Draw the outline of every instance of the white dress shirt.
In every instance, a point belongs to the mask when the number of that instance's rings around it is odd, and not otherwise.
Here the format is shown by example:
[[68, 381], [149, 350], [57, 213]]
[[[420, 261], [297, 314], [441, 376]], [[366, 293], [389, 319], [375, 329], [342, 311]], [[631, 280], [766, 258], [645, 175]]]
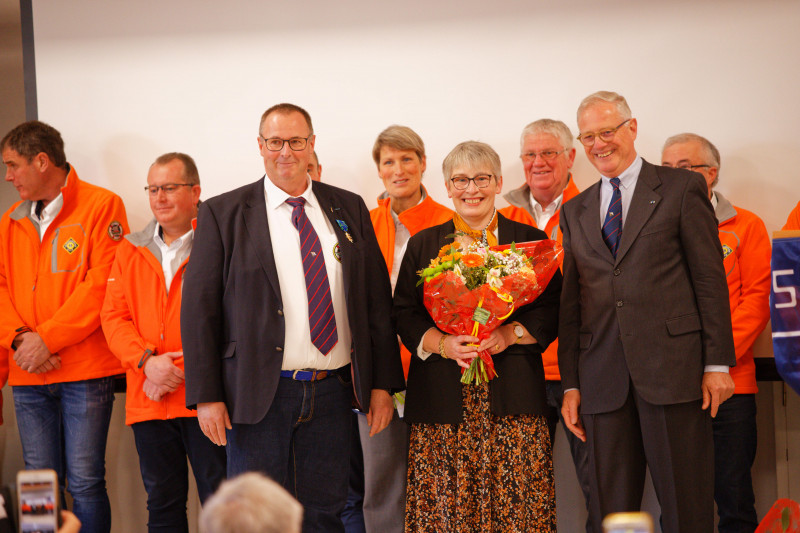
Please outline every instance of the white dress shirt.
[[179, 238], [174, 240], [168, 245], [164, 241], [161, 236], [161, 227], [157, 222], [154, 232], [154, 241], [161, 253], [161, 264], [165, 280], [167, 293], [168, 293], [173, 279], [178, 269], [183, 262], [190, 254], [193, 241], [193, 236], [194, 230], [191, 229]]
[[265, 180], [266, 209], [273, 254], [280, 286], [285, 324], [285, 337], [282, 370], [317, 369], [336, 369], [351, 363], [351, 337], [344, 290], [342, 264], [334, 255], [334, 250], [339, 244], [335, 233], [327, 217], [322, 211], [316, 197], [312, 191], [310, 178], [307, 188], [300, 196], [306, 200], [305, 212], [319, 238], [328, 277], [337, 327], [338, 341], [328, 355], [324, 355], [311, 343], [307, 294], [300, 245], [299, 233], [291, 221], [292, 207], [284, 202], [291, 196], [273, 184], [267, 176]]
[[544, 230], [550, 220], [557, 212], [563, 200], [563, 192], [544, 209], [531, 193], [530, 198], [534, 218], [538, 228]]
[[40, 241], [41, 242], [46, 231], [63, 206], [64, 199], [61, 192], [57, 197], [46, 205], [42, 210], [40, 216], [37, 216], [36, 209], [38, 202], [34, 201], [31, 205], [31, 218], [36, 221], [38, 221], [38, 226]]
[[613, 192], [613, 187], [610, 182], [610, 178], [617, 177], [620, 179], [620, 188], [622, 207], [622, 226], [624, 235], [624, 226], [634, 191], [642, 165], [643, 159], [637, 155], [633, 163], [618, 176], [601, 176], [600, 199], [600, 228], [603, 226], [610, 203]]

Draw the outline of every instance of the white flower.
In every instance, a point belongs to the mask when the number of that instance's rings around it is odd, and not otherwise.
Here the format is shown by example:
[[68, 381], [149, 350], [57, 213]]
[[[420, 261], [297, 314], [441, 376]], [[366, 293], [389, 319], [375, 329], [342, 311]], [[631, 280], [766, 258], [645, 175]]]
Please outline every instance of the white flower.
[[498, 266], [494, 268], [490, 269], [487, 275], [487, 282], [491, 287], [498, 288], [502, 288], [501, 270]]

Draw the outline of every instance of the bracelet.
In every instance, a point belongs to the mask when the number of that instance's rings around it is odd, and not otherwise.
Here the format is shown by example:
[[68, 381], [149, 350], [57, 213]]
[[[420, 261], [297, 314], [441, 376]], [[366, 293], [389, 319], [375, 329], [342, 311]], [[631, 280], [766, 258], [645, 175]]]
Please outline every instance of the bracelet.
[[448, 334], [444, 334], [440, 339], [439, 344], [439, 352], [441, 356], [445, 359], [449, 359], [446, 353], [445, 346], [444, 347], [445, 339], [450, 336]]

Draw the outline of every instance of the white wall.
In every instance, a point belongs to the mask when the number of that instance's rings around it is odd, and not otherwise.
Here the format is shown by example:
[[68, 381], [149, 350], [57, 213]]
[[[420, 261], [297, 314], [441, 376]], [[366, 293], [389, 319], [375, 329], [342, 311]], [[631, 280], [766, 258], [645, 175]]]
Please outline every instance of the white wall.
[[[575, 130], [575, 110], [582, 96], [603, 88], [625, 94], [639, 123], [638, 149], [645, 158], [657, 163], [664, 138], [688, 130], [708, 136], [723, 153], [720, 192], [763, 217], [770, 231], [779, 228], [800, 196], [795, 170], [800, 159], [800, 110], [795, 97], [800, 80], [800, 2], [789, 0], [753, 2], [739, 0], [683, 1], [494, 0], [377, 2], [365, 0], [287, 2], [235, 0], [216, 2], [141, 0], [134, 2], [36, 0], [33, 4], [39, 115], [64, 133], [68, 157], [83, 178], [121, 193], [133, 228], [141, 228], [150, 216], [143, 188], [148, 165], [158, 154], [179, 149], [197, 158], [206, 198], [257, 179], [264, 172], [256, 146], [257, 123], [263, 109], [284, 100], [306, 107], [313, 116], [324, 180], [360, 193], [371, 208], [382, 189], [369, 153], [376, 134], [392, 122], [411, 126], [421, 134], [428, 148], [427, 186], [437, 200], [447, 203], [439, 168], [444, 155], [461, 140], [478, 139], [490, 143], [502, 155], [507, 190], [522, 183], [517, 137], [524, 124], [542, 117], [561, 118]], [[143, 495], [129, 429], [123, 427], [122, 400], [117, 403], [109, 445], [108, 464], [116, 531], [142, 531]], [[581, 522], [580, 493], [565, 485], [561, 475], [558, 488], [562, 531], [576, 531]], [[5, 482], [18, 466], [18, 437], [7, 405], [5, 426], [0, 430]], [[774, 475], [767, 460], [755, 483], [767, 486], [758, 504], [761, 517], [774, 497]], [[582, 189], [598, 178], [582, 152], [576, 160], [575, 179]], [[569, 459], [562, 450], [556, 454], [557, 464]]]
[[[718, 145], [723, 157], [720, 191], [763, 216], [770, 230], [779, 228], [800, 196], [794, 175], [800, 156], [800, 109], [794, 97], [800, 82], [800, 3], [795, 1], [593, 2], [578, 0], [555, 2], [514, 0], [442, 2], [415, 0], [399, 3], [358, 0], [289, 2], [234, 0], [216, 3], [181, 0], [124, 2], [35, 0], [34, 21], [40, 118], [55, 125], [65, 136], [69, 158], [83, 177], [118, 191], [127, 203], [133, 228], [142, 225], [149, 216], [143, 189], [148, 164], [160, 153], [179, 149], [196, 157], [207, 197], [257, 179], [264, 172], [255, 144], [260, 113], [275, 102], [290, 101], [308, 109], [314, 120], [324, 180], [361, 193], [371, 208], [382, 189], [369, 153], [376, 134], [392, 122], [416, 128], [428, 145], [428, 185], [436, 199], [447, 201], [439, 169], [442, 158], [456, 143], [473, 137], [491, 143], [502, 157], [507, 188], [522, 183], [517, 140], [523, 125], [542, 116], [562, 119], [575, 129], [575, 110], [582, 97], [598, 89], [617, 90], [626, 96], [639, 123], [638, 151], [652, 161], [658, 161], [664, 138], [688, 130], [705, 135]], [[597, 176], [580, 153], [575, 174], [580, 187], [592, 183]]]

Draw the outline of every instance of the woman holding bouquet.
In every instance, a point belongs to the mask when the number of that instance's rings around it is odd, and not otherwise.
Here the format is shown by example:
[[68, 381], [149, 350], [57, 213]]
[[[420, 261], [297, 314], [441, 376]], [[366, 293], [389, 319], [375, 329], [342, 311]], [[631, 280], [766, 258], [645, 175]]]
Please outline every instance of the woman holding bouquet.
[[[499, 155], [487, 144], [470, 141], [457, 145], [442, 162], [448, 194], [457, 212], [450, 221], [419, 232], [409, 240], [396, 285], [394, 315], [402, 342], [413, 353], [407, 384], [405, 420], [411, 425], [405, 531], [410, 532], [516, 532], [556, 531], [555, 491], [549, 438], [545, 418], [545, 387], [541, 353], [556, 336], [561, 277], [557, 270], [539, 298], [519, 308], [483, 340], [469, 335], [449, 335], [439, 329], [423, 303], [423, 285], [418, 285], [418, 271], [425, 268], [456, 235], [463, 248], [475, 239], [490, 245], [533, 241], [547, 238], [541, 230], [505, 219], [494, 207], [495, 196], [501, 192], [502, 180]], [[462, 371], [485, 349], [492, 357], [498, 377], [479, 385], [461, 383]]]

